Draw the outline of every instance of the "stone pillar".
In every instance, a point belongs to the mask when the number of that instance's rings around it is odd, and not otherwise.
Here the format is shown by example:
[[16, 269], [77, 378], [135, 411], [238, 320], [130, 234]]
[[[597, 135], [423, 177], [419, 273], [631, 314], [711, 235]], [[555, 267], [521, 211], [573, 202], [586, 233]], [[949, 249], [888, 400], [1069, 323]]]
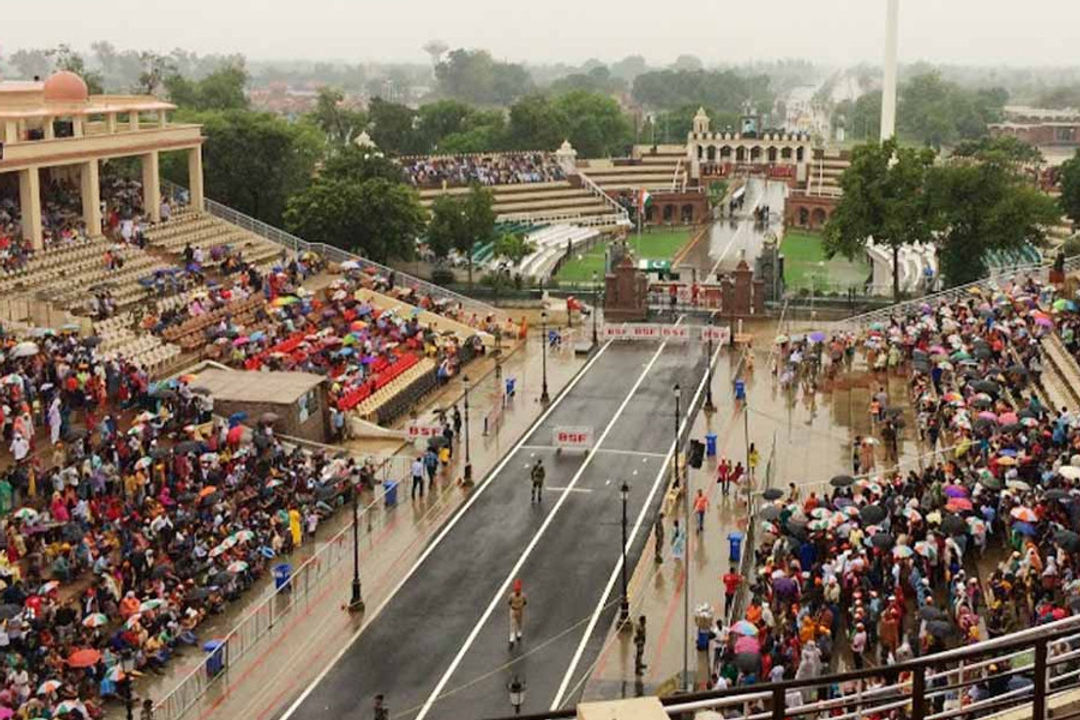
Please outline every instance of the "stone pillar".
[[734, 283], [729, 276], [724, 276], [721, 280], [721, 312], [732, 317], [734, 313], [735, 299]]
[[140, 122], [139, 113], [136, 111], [129, 111], [129, 129], [132, 131], [138, 131], [140, 127]]
[[884, 74], [883, 81], [880, 138], [883, 142], [895, 134], [897, 91], [898, 20], [899, 6], [899, 0], [887, 0], [887, 9], [885, 43]]
[[85, 118], [81, 116], [74, 116], [72, 119], [72, 133], [73, 137], [80, 137], [84, 136], [84, 126]]
[[734, 272], [734, 306], [731, 310], [736, 316], [746, 316], [750, 314], [752, 289], [752, 273], [745, 260], [741, 260], [736, 268]]
[[163, 128], [168, 125], [167, 114], [166, 110], [163, 109], [158, 111], [158, 121], [159, 127]]
[[201, 145], [188, 151], [188, 165], [190, 200], [190, 207], [194, 210], [200, 212], [204, 210], [204, 203], [203, 174], [201, 152]]
[[55, 118], [51, 116], [47, 116], [43, 118], [43, 135], [45, 140], [51, 140], [55, 138], [55, 131], [54, 122]]
[[760, 278], [755, 278], [752, 282], [752, 297], [751, 312], [756, 315], [760, 315], [764, 314], [766, 293], [765, 288], [765, 281]]
[[92, 237], [102, 235], [102, 216], [100, 204], [100, 185], [98, 161], [96, 158], [81, 164], [80, 176], [81, 180], [81, 193], [83, 213], [83, 218], [88, 234]]
[[35, 250], [43, 249], [42, 218], [40, 196], [40, 182], [39, 171], [36, 166], [19, 171], [20, 207], [23, 238], [31, 243]]
[[114, 134], [117, 130], [117, 115], [114, 111], [106, 114], [106, 129], [109, 134]]
[[159, 162], [159, 154], [157, 150], [141, 155], [143, 198], [143, 205], [145, 213], [152, 221], [156, 223], [161, 221], [160, 209], [161, 205]]

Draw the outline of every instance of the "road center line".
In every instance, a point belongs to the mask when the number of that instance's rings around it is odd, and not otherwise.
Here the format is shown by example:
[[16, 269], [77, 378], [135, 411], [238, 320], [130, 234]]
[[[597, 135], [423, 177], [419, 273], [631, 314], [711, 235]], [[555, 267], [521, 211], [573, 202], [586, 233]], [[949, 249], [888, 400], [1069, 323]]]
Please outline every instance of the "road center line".
[[466, 501], [417, 559], [393, 589], [356, 631], [342, 648], [288, 708], [282, 716], [280, 720], [289, 720], [310, 694], [349, 650], [367, 627], [378, 616], [404, 585], [441, 543], [469, 508], [499, 475], [510, 460], [524, 445], [526, 441], [568, 395], [572, 390], [606, 351], [613, 341], [608, 340], [587, 362], [573, 379], [568, 383], [544, 412], [529, 426], [515, 445], [475, 489]]
[[668, 341], [663, 341], [624, 399], [621, 403], [581, 465], [569, 482], [566, 490], [561, 494], [554, 507], [548, 514], [504, 580], [480, 618], [421, 708], [415, 720], [423, 720], [431, 710], [443, 690], [497, 607], [503, 603], [511, 585], [566, 501], [570, 494], [570, 490], [575, 487], [597, 453], [597, 449], [602, 443], [616, 423], [666, 347]]
[[[600, 448], [595, 451], [599, 453], [644, 457], [642, 458], [662, 458], [666, 457], [666, 453], [626, 450]], [[548, 445], [525, 445], [520, 449], [539, 451], [556, 451], [563, 449], [556, 446]]]
[[[550, 708], [551, 712], [558, 710], [587, 645], [594, 632], [597, 623], [617, 580], [621, 573], [623, 558], [621, 554], [618, 558], [602, 594], [583, 633], [582, 637], [560, 684]], [[649, 493], [639, 512], [633, 527], [627, 538], [626, 553], [629, 553], [665, 476], [669, 470], [671, 458], [677, 447], [674, 439], [650, 489]], [[692, 430], [693, 416], [710, 374], [707, 368], [686, 411], [684, 433]], [[713, 364], [723, 347], [718, 346], [707, 362]], [[687, 467], [685, 485], [689, 486], [689, 467]], [[690, 498], [684, 498], [684, 502], [688, 502]]]

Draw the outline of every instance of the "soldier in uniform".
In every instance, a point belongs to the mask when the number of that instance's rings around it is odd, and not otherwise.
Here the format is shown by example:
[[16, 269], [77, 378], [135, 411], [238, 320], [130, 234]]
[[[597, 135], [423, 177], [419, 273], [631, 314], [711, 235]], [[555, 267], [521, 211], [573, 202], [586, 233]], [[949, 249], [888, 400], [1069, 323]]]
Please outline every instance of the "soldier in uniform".
[[508, 599], [510, 627], [509, 642], [510, 648], [512, 649], [516, 641], [521, 641], [523, 632], [524, 609], [527, 603], [527, 598], [522, 589], [523, 585], [521, 579], [516, 579], [513, 584], [513, 589]]
[[542, 464], [542, 460], [538, 458], [531, 470], [531, 481], [532, 485], [531, 496], [531, 503], [539, 503], [541, 500], [545, 470]]

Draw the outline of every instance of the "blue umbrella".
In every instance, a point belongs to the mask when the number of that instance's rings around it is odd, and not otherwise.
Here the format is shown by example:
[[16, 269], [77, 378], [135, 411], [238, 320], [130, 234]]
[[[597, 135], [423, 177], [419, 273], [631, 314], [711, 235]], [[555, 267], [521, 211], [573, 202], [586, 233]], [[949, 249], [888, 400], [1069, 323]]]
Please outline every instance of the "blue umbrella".
[[1035, 527], [1029, 523], [1020, 521], [1022, 522], [1015, 522], [1012, 527], [1016, 531], [1024, 535], [1030, 536], [1034, 537], [1037, 533]]
[[810, 333], [809, 338], [812, 342], [818, 343], [823, 342], [826, 336], [824, 332], [820, 331], [817, 331]]
[[248, 416], [246, 412], [240, 411], [233, 414], [229, 416], [228, 420], [230, 428], [233, 427], [247, 419]]

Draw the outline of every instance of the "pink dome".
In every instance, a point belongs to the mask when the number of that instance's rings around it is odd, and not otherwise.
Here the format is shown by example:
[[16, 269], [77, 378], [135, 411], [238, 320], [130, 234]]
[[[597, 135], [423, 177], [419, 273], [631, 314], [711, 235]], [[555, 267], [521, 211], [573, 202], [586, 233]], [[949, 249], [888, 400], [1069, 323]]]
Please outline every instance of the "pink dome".
[[44, 97], [46, 101], [67, 103], [86, 102], [89, 95], [87, 86], [83, 79], [73, 72], [67, 71], [59, 71], [50, 76], [44, 83]]

